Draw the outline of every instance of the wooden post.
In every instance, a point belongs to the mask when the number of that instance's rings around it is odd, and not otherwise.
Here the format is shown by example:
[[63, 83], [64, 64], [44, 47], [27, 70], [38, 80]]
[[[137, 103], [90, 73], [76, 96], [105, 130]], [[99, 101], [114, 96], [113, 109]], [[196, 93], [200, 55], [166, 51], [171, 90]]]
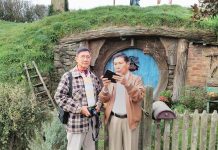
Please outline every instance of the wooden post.
[[171, 65], [176, 66], [177, 56], [178, 40], [179, 39], [166, 38], [165, 36], [164, 38], [160, 38], [160, 40], [164, 47], [166, 51], [167, 61], [168, 64]]
[[184, 39], [180, 39], [178, 43], [177, 58], [177, 62], [175, 71], [175, 75], [173, 85], [173, 95], [172, 99], [173, 101], [178, 100], [181, 89], [185, 84], [185, 78], [187, 66], [187, 58], [188, 54], [187, 56], [188, 45], [188, 41]]
[[115, 0], [113, 0], [113, 6], [115, 6]]
[[160, 121], [157, 121], [155, 122], [156, 126], [155, 139], [155, 150], [161, 150], [161, 134]]
[[151, 140], [152, 136], [151, 136], [152, 120], [152, 116], [151, 118], [152, 111], [153, 95], [153, 88], [151, 87], [147, 87], [146, 89], [146, 93], [144, 102], [145, 110], [149, 113], [149, 117], [146, 117], [145, 120], [145, 125], [143, 139], [144, 143], [143, 150], [151, 150]]
[[94, 43], [90, 42], [89, 41], [89, 45], [88, 45], [91, 50], [92, 58], [91, 62], [91, 66], [95, 66], [95, 63], [99, 55], [99, 53], [106, 40], [104, 39], [102, 40], [98, 40], [98, 42], [92, 42]]
[[199, 115], [198, 110], [195, 110], [194, 114], [193, 115], [192, 129], [191, 144], [191, 150], [197, 150], [198, 146], [197, 143], [198, 145], [198, 137], [199, 123]]
[[163, 150], [169, 150], [170, 148], [170, 121], [172, 120], [165, 120], [164, 123], [165, 123], [164, 127], [165, 125], [164, 130], [164, 138], [163, 142], [164, 142], [163, 146]]
[[217, 136], [216, 138], [217, 131], [218, 117], [217, 111], [214, 111], [211, 117], [211, 122], [210, 133], [209, 144], [209, 148], [207, 149], [211, 150], [215, 150], [216, 140]]
[[182, 136], [182, 150], [187, 150], [188, 148], [188, 135], [189, 123], [190, 117], [188, 113], [188, 111], [185, 111], [185, 112], [183, 116], [183, 121]]
[[202, 150], [206, 150], [207, 144], [207, 135], [206, 137], [207, 133], [207, 129], [208, 119], [208, 115], [205, 110], [204, 110], [202, 114], [201, 115], [201, 120], [200, 135], [200, 142], [199, 149]]
[[172, 136], [172, 145], [171, 149], [174, 150], [178, 150], [179, 148], [179, 130], [178, 132], [179, 128], [179, 124], [180, 118], [179, 113], [176, 112], [176, 114], [177, 118], [173, 120]]
[[[143, 136], [144, 136], [145, 120], [145, 116], [146, 117], [143, 112], [142, 118], [140, 124], [139, 133], [139, 137], [138, 148], [139, 150], [143, 150], [143, 146], [144, 140]], [[143, 100], [142, 107], [145, 108], [144, 106], [144, 102]]]

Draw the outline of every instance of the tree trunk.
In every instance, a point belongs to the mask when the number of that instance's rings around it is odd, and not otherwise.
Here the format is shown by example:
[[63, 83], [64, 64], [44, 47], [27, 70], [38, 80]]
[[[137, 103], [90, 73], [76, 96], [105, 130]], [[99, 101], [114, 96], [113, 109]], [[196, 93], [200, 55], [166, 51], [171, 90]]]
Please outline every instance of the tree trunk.
[[15, 136], [13, 134], [12, 137], [11, 136], [10, 141], [9, 150], [13, 150], [13, 148], [15, 140]]
[[67, 5], [66, 2], [68, 1], [65, 0], [51, 0], [51, 4], [53, 5], [54, 11], [64, 12], [64, 11], [69, 9], [64, 7], [68, 6]]
[[173, 95], [172, 100], [174, 101], [178, 100], [182, 87], [184, 87], [185, 83], [185, 78], [187, 66], [188, 48], [188, 41], [184, 39], [180, 39], [178, 43], [177, 56], [177, 61], [175, 71], [175, 75], [173, 85]]

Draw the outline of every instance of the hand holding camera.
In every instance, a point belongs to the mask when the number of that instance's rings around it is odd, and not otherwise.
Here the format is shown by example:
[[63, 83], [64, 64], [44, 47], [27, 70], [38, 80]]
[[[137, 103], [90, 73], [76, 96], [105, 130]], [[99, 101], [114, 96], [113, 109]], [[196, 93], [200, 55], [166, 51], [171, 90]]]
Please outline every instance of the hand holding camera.
[[86, 106], [82, 106], [81, 113], [87, 117], [91, 117], [99, 115], [99, 109], [98, 111], [97, 106], [90, 107]]
[[118, 75], [113, 75], [113, 78], [118, 82], [121, 84], [125, 85], [127, 81], [124, 75], [120, 74]]
[[101, 78], [104, 86], [106, 88], [108, 88], [108, 86], [111, 82], [111, 80], [109, 80], [109, 79], [102, 76]]
[[94, 107], [88, 107], [88, 112], [89, 110], [90, 116], [88, 117], [99, 116], [100, 113], [99, 112], [96, 108], [96, 106], [92, 106]]
[[81, 114], [86, 115], [84, 116], [89, 117], [90, 115], [90, 114], [88, 110], [88, 106], [82, 106], [81, 110]]

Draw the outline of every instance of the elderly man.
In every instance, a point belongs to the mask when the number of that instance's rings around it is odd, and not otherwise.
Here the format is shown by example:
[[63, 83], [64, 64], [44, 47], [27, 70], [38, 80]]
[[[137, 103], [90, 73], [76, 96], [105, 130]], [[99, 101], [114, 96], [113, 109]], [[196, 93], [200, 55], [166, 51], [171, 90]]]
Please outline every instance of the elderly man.
[[[101, 85], [98, 78], [89, 70], [91, 59], [90, 49], [82, 47], [77, 50], [76, 59], [77, 65], [72, 69], [68, 72], [63, 75], [59, 84], [57, 90], [55, 94], [55, 99], [57, 103], [64, 111], [69, 112], [69, 116], [67, 126], [67, 139], [68, 141], [67, 150], [81, 150], [81, 147], [83, 147], [83, 150], [95, 150], [95, 142], [92, 136], [93, 131], [92, 131], [95, 124], [93, 126], [93, 122], [97, 122], [95, 116], [92, 117], [88, 108], [92, 108], [98, 112], [101, 106], [101, 102], [98, 99], [98, 95], [101, 89]], [[69, 72], [72, 76], [72, 97], [69, 97]]]
[[132, 74], [129, 70], [129, 60], [127, 56], [123, 53], [119, 53], [113, 56], [113, 63], [116, 75], [112, 76], [116, 81], [116, 83], [112, 83], [111, 81], [106, 78], [102, 78], [103, 83], [104, 87], [100, 93], [99, 96], [102, 102], [106, 103], [105, 114], [105, 123], [108, 124], [109, 136], [109, 150], [138, 150], [138, 141], [139, 123], [141, 119], [142, 114], [141, 109], [141, 102], [143, 99], [145, 93], [145, 89], [141, 78], [137, 76]]

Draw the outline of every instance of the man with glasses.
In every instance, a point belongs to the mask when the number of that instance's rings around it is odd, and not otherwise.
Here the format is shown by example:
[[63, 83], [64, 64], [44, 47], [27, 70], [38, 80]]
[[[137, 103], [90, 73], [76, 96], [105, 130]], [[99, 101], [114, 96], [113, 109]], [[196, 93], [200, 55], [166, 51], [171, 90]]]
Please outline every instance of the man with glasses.
[[[95, 142], [93, 138], [93, 128], [95, 128], [95, 124], [92, 122], [96, 123], [95, 117], [92, 117], [90, 112], [87, 108], [93, 108], [95, 112], [99, 112], [102, 103], [98, 99], [98, 95], [101, 89], [101, 85], [98, 78], [89, 70], [89, 68], [91, 61], [91, 54], [88, 48], [83, 47], [78, 49], [76, 54], [76, 58], [77, 65], [72, 69], [68, 72], [63, 75], [59, 84], [57, 90], [55, 94], [55, 99], [57, 103], [64, 111], [69, 112], [69, 116], [66, 131], [67, 129], [67, 138], [68, 142], [67, 146], [67, 150], [81, 150], [81, 147], [83, 147], [83, 150], [95, 150]], [[68, 97], [69, 87], [69, 73], [73, 74], [72, 75], [72, 97]], [[93, 118], [95, 121], [91, 122]]]

